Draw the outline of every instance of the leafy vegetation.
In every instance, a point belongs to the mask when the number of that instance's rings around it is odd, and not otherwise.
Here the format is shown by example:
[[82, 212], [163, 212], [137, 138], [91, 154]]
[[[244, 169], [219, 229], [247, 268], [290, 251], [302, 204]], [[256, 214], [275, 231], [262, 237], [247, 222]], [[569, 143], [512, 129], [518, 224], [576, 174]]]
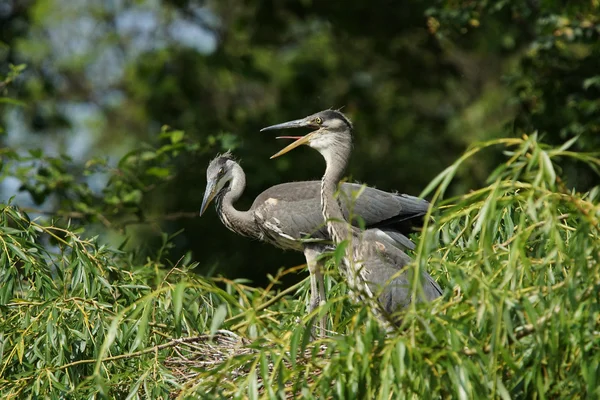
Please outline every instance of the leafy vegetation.
[[[224, 229], [213, 211], [196, 218], [204, 187], [206, 167], [215, 154], [231, 149], [248, 174], [247, 187], [238, 208], [249, 207], [256, 195], [272, 185], [287, 181], [321, 178], [323, 164], [318, 154], [305, 150], [271, 162], [267, 159], [278, 148], [269, 134], [258, 132], [261, 127], [341, 106], [357, 128], [349, 177], [384, 190], [416, 194], [475, 142], [539, 132], [546, 143], [558, 146], [576, 136], [573, 150], [590, 151], [600, 148], [598, 66], [600, 62], [600, 6], [597, 1], [564, 2], [553, 0], [519, 2], [407, 0], [396, 6], [385, 0], [340, 5], [335, 1], [289, 0], [282, 2], [259, 0], [179, 0], [143, 1], [114, 6], [102, 3], [74, 8], [69, 0], [37, 0], [33, 2], [12, 2], [0, 14], [0, 76], [9, 75], [9, 63], [28, 66], [18, 80], [0, 90], [28, 107], [0, 103], [1, 124], [9, 134], [0, 137], [2, 145], [27, 151], [43, 147], [49, 155], [68, 154], [80, 171], [91, 158], [109, 159], [111, 166], [142, 142], [155, 144], [164, 124], [185, 132], [188, 139], [200, 148], [172, 165], [167, 185], [152, 192], [150, 200], [138, 206], [154, 226], [130, 225], [127, 231], [131, 246], [159, 245], [161, 232], [181, 232], [172, 251], [177, 259], [191, 250], [204, 276], [218, 271], [227, 276], [249, 278], [263, 287], [280, 266], [303, 263], [303, 255], [259, 244], [262, 257], [258, 266], [252, 261], [257, 245]], [[451, 196], [482, 187], [488, 175], [502, 160], [501, 153], [492, 151], [465, 164], [448, 190]], [[566, 185], [585, 192], [595, 185], [596, 175], [576, 163], [562, 166]], [[61, 212], [57, 204], [45, 203], [49, 211]], [[11, 190], [0, 188], [4, 200], [12, 196]], [[98, 231], [108, 229], [99, 221]]]
[[[11, 3], [0, 10], [0, 130], [0, 394], [7, 398], [492, 398], [515, 399], [600, 398], [600, 196], [599, 107], [600, 23], [597, 2], [407, 1], [397, 8], [382, 0], [338, 6], [331, 2], [206, 1], [138, 2], [125, 8], [103, 6], [77, 7], [62, 0]], [[306, 315], [309, 285], [304, 266], [288, 267], [303, 256], [287, 254], [230, 233], [212, 215], [196, 219], [207, 162], [218, 151], [230, 148], [243, 158], [249, 184], [240, 208], [266, 187], [286, 180], [318, 178], [323, 170], [313, 151], [268, 162], [275, 145], [271, 137], [258, 133], [259, 127], [341, 105], [354, 122], [357, 134], [350, 176], [370, 184], [414, 194], [421, 190], [432, 201], [431, 219], [414, 238], [417, 245], [410, 268], [426, 268], [444, 289], [444, 297], [430, 304], [409, 307], [397, 332], [385, 333], [366, 305], [352, 304], [331, 256], [326, 276], [329, 300], [312, 315]], [[311, 341], [311, 323], [325, 312], [328, 316], [328, 336]], [[204, 44], [178, 35], [192, 24], [206, 36]]]
[[240, 281], [201, 278], [189, 271], [196, 265], [188, 258], [166, 266], [162, 259], [168, 258], [171, 238], [165, 236], [157, 257], [140, 262], [133, 253], [100, 245], [95, 238], [83, 239], [83, 229], [32, 219], [16, 206], [4, 205], [1, 211], [0, 301], [2, 342], [0, 391], [9, 397], [68, 396], [83, 398], [102, 393], [111, 397], [212, 397], [257, 398], [292, 397], [379, 398], [419, 396], [469, 398], [493, 397], [516, 398], [598, 397], [600, 369], [600, 246], [598, 189], [582, 194], [562, 189], [556, 160], [573, 159], [597, 170], [600, 165], [598, 155], [570, 151], [571, 142], [557, 149], [542, 145], [535, 134], [518, 139], [502, 139], [476, 145], [434, 180], [428, 189], [440, 199], [458, 171], [473, 155], [499, 145], [508, 157], [489, 178], [489, 186], [439, 203], [434, 212], [435, 220], [421, 235], [412, 268], [427, 268], [445, 289], [445, 296], [435, 303], [407, 309], [401, 329], [387, 336], [366, 307], [351, 307], [333, 264], [328, 274], [330, 300], [319, 312], [329, 312], [329, 337], [310, 342], [310, 316], [305, 315], [308, 285], [306, 280], [286, 289], [279, 285], [280, 275], [265, 289], [255, 289]]

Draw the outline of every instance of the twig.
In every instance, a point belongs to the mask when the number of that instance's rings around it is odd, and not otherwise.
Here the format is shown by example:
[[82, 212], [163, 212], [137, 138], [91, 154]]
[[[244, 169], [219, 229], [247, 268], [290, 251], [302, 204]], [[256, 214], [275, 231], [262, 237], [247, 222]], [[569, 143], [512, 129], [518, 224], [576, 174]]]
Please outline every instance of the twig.
[[[132, 353], [124, 354], [103, 358], [100, 362], [115, 361], [123, 359], [134, 358], [149, 353], [156, 352], [160, 350], [182, 344], [198, 341], [206, 341], [210, 340], [210, 335], [201, 335], [199, 336], [174, 339], [166, 343], [141, 350]], [[54, 368], [56, 370], [60, 370], [83, 364], [92, 364], [98, 362], [98, 360], [92, 359], [88, 359], [84, 360], [80, 360]], [[237, 337], [233, 332], [221, 331], [217, 331], [217, 333], [222, 333], [227, 332], [227, 333]]]

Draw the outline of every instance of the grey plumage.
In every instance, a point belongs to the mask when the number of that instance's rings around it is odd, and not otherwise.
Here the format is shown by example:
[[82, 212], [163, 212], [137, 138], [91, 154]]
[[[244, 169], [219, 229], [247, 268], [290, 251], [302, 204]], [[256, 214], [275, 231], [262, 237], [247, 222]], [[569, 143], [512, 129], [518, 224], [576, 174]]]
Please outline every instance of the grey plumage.
[[327, 231], [336, 244], [349, 240], [341, 268], [353, 296], [358, 300], [368, 301], [377, 295], [377, 305], [374, 310], [386, 324], [394, 320], [392, 314], [405, 307], [413, 301], [429, 301], [441, 296], [442, 290], [426, 271], [421, 271], [416, 299], [412, 298], [413, 291], [411, 286], [413, 270], [405, 267], [412, 261], [398, 246], [392, 244], [384, 229], [368, 229], [363, 232], [346, 222], [346, 216], [335, 197], [336, 186], [342, 178], [350, 156], [352, 144], [352, 124], [340, 111], [326, 110], [299, 120], [292, 121], [263, 129], [278, 129], [308, 127], [316, 129], [303, 137], [288, 137], [298, 139], [271, 158], [277, 157], [303, 144], [309, 145], [319, 151], [326, 161], [326, 170], [321, 183], [321, 211], [327, 222]]
[[[207, 185], [200, 213], [202, 215], [211, 201], [216, 200], [218, 215], [225, 226], [232, 231], [245, 236], [270, 243], [282, 249], [290, 249], [304, 252], [311, 276], [311, 298], [310, 311], [314, 310], [324, 298], [324, 282], [315, 258], [327, 249], [331, 242], [321, 210], [320, 201], [321, 181], [290, 182], [274, 186], [264, 191], [256, 198], [248, 211], [239, 211], [232, 205], [242, 194], [245, 187], [245, 175], [241, 167], [233, 158], [230, 151], [212, 160], [207, 169]], [[413, 250], [414, 245], [405, 235], [411, 231], [411, 223], [415, 222], [419, 225], [429, 206], [427, 201], [410, 196], [390, 193], [372, 188], [366, 187], [353, 204], [342, 200], [344, 216], [354, 215], [363, 219], [365, 226], [373, 228], [380, 226], [380, 231], [391, 245]], [[362, 189], [362, 184], [344, 183], [342, 188], [346, 194], [343, 198], [352, 199], [352, 193]], [[354, 218], [354, 222], [358, 226], [358, 218]]]
[[[352, 214], [354, 226], [359, 226], [361, 217], [366, 227], [379, 228], [389, 234], [394, 242], [406, 249], [414, 249], [414, 243], [405, 236], [411, 232], [412, 224], [424, 216], [428, 209], [429, 205], [427, 201], [414, 197], [402, 194], [393, 194], [373, 188], [366, 187], [361, 195], [353, 201], [353, 196], [361, 190], [362, 185], [354, 183], [345, 183], [340, 186], [345, 194], [341, 201], [344, 216], [347, 220]], [[261, 222], [268, 219], [281, 221], [280, 229], [285, 229], [286, 233], [296, 239], [307, 236], [325, 240], [329, 239], [321, 209], [319, 195], [321, 189], [319, 181], [300, 181], [276, 185], [266, 190], [257, 197], [250, 209], [255, 211], [259, 220], [259, 229], [264, 229], [265, 225]], [[297, 250], [301, 247], [299, 242], [282, 244], [280, 247], [286, 248], [290, 247]], [[277, 199], [279, 203], [275, 206], [269, 203], [269, 199]]]
[[[330, 241], [321, 210], [319, 194], [321, 189], [321, 181], [302, 181], [279, 184], [267, 189], [257, 196], [248, 211], [238, 211], [232, 205], [242, 194], [245, 187], [245, 175], [241, 167], [228, 151], [212, 160], [207, 170], [207, 186], [201, 212], [202, 214], [212, 199], [216, 199], [218, 215], [227, 228], [239, 234], [268, 242], [283, 249], [302, 250], [303, 246], [301, 239], [308, 237], [326, 242]], [[359, 225], [359, 217], [363, 220], [366, 227], [379, 228], [390, 236], [396, 244], [408, 249], [414, 249], [414, 244], [405, 236], [411, 232], [413, 223], [420, 225], [422, 218], [426, 213], [430, 204], [425, 200], [403, 194], [395, 194], [368, 187], [351, 203], [352, 195], [362, 189], [362, 185], [354, 183], [345, 183], [340, 186], [346, 194], [341, 202], [345, 219], [353, 214], [355, 227]]]

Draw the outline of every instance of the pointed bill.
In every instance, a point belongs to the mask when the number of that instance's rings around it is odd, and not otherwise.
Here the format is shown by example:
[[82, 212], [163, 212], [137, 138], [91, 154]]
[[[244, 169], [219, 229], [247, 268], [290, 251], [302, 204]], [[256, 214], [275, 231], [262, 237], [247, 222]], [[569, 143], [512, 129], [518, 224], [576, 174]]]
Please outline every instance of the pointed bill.
[[207, 183], [207, 185], [201, 206], [199, 215], [202, 216], [213, 199], [216, 193], [216, 186], [214, 181], [212, 181]]
[[261, 129], [260, 132], [271, 130], [283, 129], [298, 128], [310, 126], [305, 119], [299, 119], [291, 121], [290, 121], [270, 126]]
[[[283, 129], [302, 128], [306, 127], [318, 129], [319, 125], [314, 123], [314, 121], [308, 117], [300, 119], [294, 120], [278, 124], [263, 128], [260, 130], [261, 132], [269, 130]], [[315, 131], [301, 137], [297, 136], [281, 136], [277, 138], [281, 138], [298, 139], [274, 155], [269, 158], [272, 159], [278, 157], [303, 144], [307, 144]]]

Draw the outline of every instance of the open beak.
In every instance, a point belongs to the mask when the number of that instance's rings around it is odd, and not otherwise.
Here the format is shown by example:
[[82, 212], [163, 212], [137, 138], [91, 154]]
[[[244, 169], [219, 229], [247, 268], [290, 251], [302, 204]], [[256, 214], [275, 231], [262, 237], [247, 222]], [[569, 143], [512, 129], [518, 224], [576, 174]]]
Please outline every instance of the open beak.
[[[263, 128], [260, 130], [261, 132], [269, 130], [283, 129], [298, 128], [308, 127], [309, 128], [319, 128], [319, 126], [314, 124], [309, 119], [303, 118], [278, 124]], [[301, 145], [306, 144], [309, 142], [312, 136], [315, 131], [314, 131], [304, 136], [281, 136], [276, 139], [281, 139], [285, 138], [290, 139], [297, 139], [295, 141], [277, 153], [269, 158], [272, 159], [280, 156]]]
[[215, 196], [216, 192], [216, 185], [214, 181], [211, 181], [207, 183], [207, 184], [199, 215], [202, 216], [208, 206], [212, 201]]
[[277, 137], [277, 139], [288, 138], [292, 139], [296, 139], [296, 140], [269, 158], [273, 159], [282, 155], [301, 145], [306, 144], [309, 142], [314, 132], [312, 132], [302, 137], [294, 136], [285, 136]]

